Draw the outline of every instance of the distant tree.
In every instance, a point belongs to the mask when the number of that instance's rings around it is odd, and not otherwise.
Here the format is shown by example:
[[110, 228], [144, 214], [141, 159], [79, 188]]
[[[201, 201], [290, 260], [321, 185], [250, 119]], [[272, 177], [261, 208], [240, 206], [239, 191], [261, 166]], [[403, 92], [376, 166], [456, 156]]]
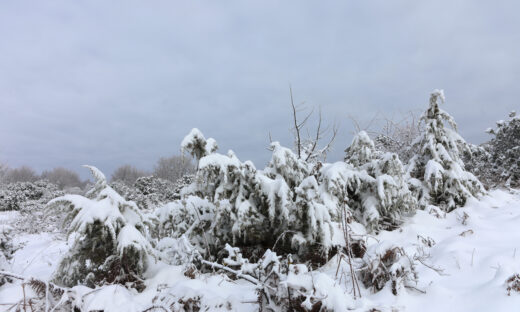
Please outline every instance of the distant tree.
[[41, 178], [47, 180], [52, 183], [57, 185], [61, 189], [73, 187], [83, 187], [85, 182], [82, 182], [78, 174], [71, 170], [62, 167], [58, 167], [48, 171], [42, 171]]
[[150, 175], [149, 173], [143, 170], [138, 169], [135, 167], [131, 165], [127, 164], [120, 167], [115, 170], [111, 177], [111, 181], [113, 182], [118, 181], [122, 182], [127, 185], [133, 185], [138, 178]]
[[3, 163], [0, 163], [0, 183], [3, 183], [8, 170], [9, 169], [7, 165]]
[[31, 168], [26, 166], [22, 166], [22, 167], [12, 169], [8, 169], [6, 173], [4, 178], [6, 183], [25, 182], [33, 182], [38, 181], [39, 177], [35, 171]]
[[175, 182], [181, 178], [185, 175], [194, 173], [195, 169], [193, 164], [190, 159], [182, 156], [175, 155], [171, 157], [164, 157], [159, 159], [154, 169], [153, 175], [158, 178], [159, 178], [173, 182]]
[[416, 139], [418, 139], [422, 131], [421, 128], [422, 124], [417, 122], [417, 118], [414, 112], [412, 112], [400, 119], [385, 118], [381, 129], [372, 133], [374, 137], [375, 148], [380, 151], [394, 153], [398, 155], [400, 160], [404, 163], [407, 163], [414, 155], [418, 153], [417, 147], [414, 143]]

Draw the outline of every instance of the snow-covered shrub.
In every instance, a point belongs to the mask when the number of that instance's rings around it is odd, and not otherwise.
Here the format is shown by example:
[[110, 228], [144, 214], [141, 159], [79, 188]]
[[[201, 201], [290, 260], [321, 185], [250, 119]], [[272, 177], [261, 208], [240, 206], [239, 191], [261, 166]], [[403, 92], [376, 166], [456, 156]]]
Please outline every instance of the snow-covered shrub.
[[365, 265], [360, 272], [361, 280], [366, 288], [371, 288], [375, 292], [382, 290], [389, 282], [393, 295], [398, 295], [406, 286], [415, 286], [417, 279], [414, 260], [409, 256], [405, 252], [402, 248], [395, 246], [390, 246], [384, 242], [373, 246], [368, 250], [363, 258]]
[[69, 212], [67, 217], [69, 238], [72, 238], [72, 245], [67, 255], [62, 259], [54, 277], [57, 283], [70, 287], [79, 283], [91, 287], [108, 283], [119, 283], [142, 290], [143, 286], [141, 279], [142, 274], [146, 268], [150, 256], [154, 255], [153, 249], [147, 238], [146, 221], [135, 203], [124, 199], [109, 186], [104, 175], [96, 167], [88, 166], [97, 182], [85, 197], [78, 195], [66, 195], [55, 199], [48, 203], [49, 208], [65, 208]]
[[5, 210], [29, 210], [42, 207], [50, 200], [63, 194], [58, 188], [57, 186], [45, 180], [40, 180], [35, 182], [20, 182], [12, 183], [0, 186], [0, 211]]
[[352, 167], [342, 169], [342, 171], [352, 171], [351, 177], [355, 176], [354, 187], [344, 188], [340, 196], [344, 197], [348, 206], [352, 211], [355, 218], [366, 226], [369, 230], [390, 229], [394, 228], [401, 223], [402, 215], [408, 212], [413, 212], [416, 207], [416, 201], [409, 189], [406, 182], [404, 169], [396, 153], [382, 153], [376, 150], [373, 142], [365, 131], [361, 131], [354, 138], [350, 147], [346, 149], [345, 161]]
[[187, 136], [183, 140], [181, 144], [181, 152], [187, 152], [199, 162], [202, 157], [206, 156], [215, 152], [219, 148], [216, 142], [213, 138], [209, 138], [206, 140], [204, 136], [200, 130], [194, 127]]
[[336, 282], [326, 274], [319, 272], [310, 272], [305, 264], [292, 264], [291, 256], [284, 258], [269, 249], [265, 251], [264, 255], [255, 263], [251, 263], [243, 257], [239, 249], [226, 244], [225, 249], [228, 254], [227, 258], [223, 259], [225, 266], [230, 268], [235, 272], [229, 277], [236, 278], [244, 278], [257, 285], [259, 311], [337, 311], [346, 309], [345, 299], [346, 295], [336, 287]]
[[21, 182], [4, 185], [0, 185], [0, 211], [5, 210], [18, 210], [20, 214], [15, 223], [14, 228], [17, 233], [21, 232], [28, 233], [38, 233], [44, 231], [50, 232], [59, 231], [60, 215], [51, 214], [45, 209], [45, 205], [52, 199], [63, 195], [63, 192], [58, 189], [57, 186], [45, 180], [41, 180], [33, 183], [29, 182]]
[[493, 166], [491, 163], [491, 155], [489, 151], [489, 145], [486, 143], [480, 145], [468, 144], [468, 150], [464, 151], [462, 158], [465, 165], [465, 169], [470, 172], [477, 177], [480, 182], [488, 189], [493, 187], [497, 185], [497, 181], [501, 181], [497, 177], [493, 171]]
[[[231, 230], [220, 229], [215, 227], [216, 219], [216, 206], [208, 200], [195, 196], [188, 196], [186, 198], [169, 203], [159, 208], [156, 212], [156, 216], [159, 221], [159, 237], [177, 239], [185, 237], [197, 248], [199, 252], [210, 255], [217, 251], [217, 246], [220, 247], [218, 239], [222, 235], [215, 235], [215, 231], [225, 233]], [[210, 252], [206, 248], [211, 248]]]
[[515, 274], [513, 275], [507, 279], [506, 284], [506, 288], [509, 296], [510, 294], [511, 296], [511, 292], [515, 292], [520, 293], [520, 274]]
[[153, 176], [141, 177], [137, 179], [133, 185], [128, 185], [119, 181], [115, 181], [109, 184], [113, 189], [127, 200], [135, 202], [140, 209], [147, 210], [151, 210], [167, 203], [181, 198], [181, 193], [182, 189], [190, 184], [193, 180], [193, 175], [187, 175], [182, 177], [175, 183]]
[[[424, 132], [416, 142], [420, 152], [411, 159], [408, 169], [411, 178], [410, 183], [419, 198], [421, 205], [425, 206], [429, 203], [440, 206], [448, 212], [459, 206], [464, 205], [468, 198], [476, 196], [485, 191], [482, 185], [475, 176], [466, 170], [462, 160], [460, 148], [467, 149], [467, 145], [463, 138], [456, 132], [456, 125], [452, 117], [446, 112], [439, 108], [439, 102], [444, 102], [444, 95], [442, 91], [436, 90], [431, 94], [428, 110], [422, 115], [420, 120], [424, 125]], [[445, 127], [446, 122], [451, 128]]]
[[469, 163], [471, 166], [470, 170], [484, 183], [489, 187], [494, 187], [504, 185], [516, 188], [520, 186], [520, 118], [514, 111], [509, 114], [510, 119], [506, 121], [502, 120], [498, 121], [496, 130], [491, 128], [485, 131], [494, 136], [491, 140], [478, 147], [473, 147]]
[[[12, 242], [12, 236], [14, 235], [11, 227], [0, 223], [0, 271], [7, 270], [8, 268], [8, 262], [12, 257], [13, 252], [14, 254], [14, 248]], [[3, 276], [0, 276], [0, 286], [9, 281], [7, 277]]]
[[[185, 234], [201, 253], [217, 254], [228, 243], [248, 250], [248, 256], [255, 255], [259, 257], [266, 248], [272, 248], [276, 242], [277, 249], [303, 256], [318, 247], [325, 256], [332, 246], [333, 226], [332, 221], [336, 208], [326, 207], [320, 196], [318, 183], [315, 177], [311, 175], [312, 166], [296, 156], [292, 151], [275, 142], [271, 146], [274, 155], [265, 170], [257, 170], [250, 161], [241, 162], [231, 150], [227, 155], [216, 153], [214, 149], [207, 151], [199, 161], [198, 170], [192, 184], [183, 189], [183, 198], [162, 207], [157, 215], [162, 225], [163, 234], [170, 233], [175, 239]], [[190, 142], [197, 138], [203, 137], [200, 132], [196, 137], [191, 133], [183, 142]]]

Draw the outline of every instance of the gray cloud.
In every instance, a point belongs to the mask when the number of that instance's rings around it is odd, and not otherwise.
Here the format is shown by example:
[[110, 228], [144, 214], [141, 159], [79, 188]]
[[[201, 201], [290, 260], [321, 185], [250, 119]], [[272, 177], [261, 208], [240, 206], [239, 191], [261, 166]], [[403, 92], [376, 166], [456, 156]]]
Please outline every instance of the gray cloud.
[[520, 90], [515, 84], [520, 79], [520, 26], [515, 15], [520, 9], [516, 1], [443, 1], [427, 2], [397, 1], [337, 1], [316, 3], [301, 1], [214, 2], [162, 1], [2, 1], [0, 8], [0, 159], [14, 166], [28, 164], [41, 171], [60, 165], [75, 169], [84, 162], [96, 165], [108, 173], [125, 162], [149, 169], [160, 156], [178, 153], [179, 143], [192, 127], [198, 127], [208, 136], [216, 138], [223, 152], [232, 148], [240, 159], [252, 159], [260, 168], [269, 158], [268, 133], [285, 144], [290, 144], [290, 114], [288, 85], [292, 85], [297, 103], [305, 101], [307, 106], [321, 106], [326, 120], [341, 122], [341, 131], [330, 160], [340, 159], [344, 148], [350, 143], [353, 128], [347, 116], [352, 115], [365, 122], [377, 114], [391, 115], [425, 108], [430, 90], [444, 87], [447, 98], [445, 109], [458, 120], [460, 132], [468, 141], [478, 143], [486, 139], [484, 130], [517, 106]]

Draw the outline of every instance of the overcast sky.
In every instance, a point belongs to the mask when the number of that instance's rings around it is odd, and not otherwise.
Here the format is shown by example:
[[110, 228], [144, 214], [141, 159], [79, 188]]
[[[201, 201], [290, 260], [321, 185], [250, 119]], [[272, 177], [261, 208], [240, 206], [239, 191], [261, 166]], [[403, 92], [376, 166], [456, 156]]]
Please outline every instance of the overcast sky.
[[127, 163], [150, 170], [159, 157], [178, 154], [181, 140], [193, 127], [216, 139], [222, 152], [232, 149], [241, 160], [253, 160], [260, 169], [269, 160], [268, 133], [286, 145], [291, 145], [289, 85], [292, 85], [296, 103], [304, 102], [308, 108], [321, 106], [325, 121], [340, 123], [340, 132], [329, 160], [339, 160], [351, 140], [353, 128], [348, 115], [365, 122], [376, 116], [396, 116], [407, 111], [426, 109], [430, 90], [444, 88], [447, 100], [444, 108], [458, 121], [460, 133], [471, 143], [480, 143], [488, 137], [483, 131], [511, 110], [519, 108], [520, 88], [520, 1], [410, 1], [105, 1], [38, 1], [6, 0], [0, 2], [0, 160], [14, 167], [27, 164], [39, 171], [63, 165], [89, 176], [78, 165], [92, 164], [109, 174], [118, 166]]

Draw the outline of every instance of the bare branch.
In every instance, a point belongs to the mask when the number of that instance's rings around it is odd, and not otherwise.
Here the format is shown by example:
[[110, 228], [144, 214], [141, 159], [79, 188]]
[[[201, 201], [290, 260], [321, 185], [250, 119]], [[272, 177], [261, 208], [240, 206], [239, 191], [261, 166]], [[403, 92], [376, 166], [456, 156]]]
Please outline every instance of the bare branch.
[[307, 154], [308, 154], [305, 160], [307, 162], [315, 150], [321, 135], [320, 132], [322, 120], [321, 108], [320, 106], [319, 113], [319, 117], [318, 124], [316, 132], [316, 135], [312, 143], [312, 146], [310, 150]]
[[292, 89], [291, 85], [290, 87], [289, 85], [290, 90], [290, 94], [291, 104], [293, 112], [293, 117], [297, 140], [297, 154], [299, 159], [301, 156], [301, 146], [300, 129], [298, 126], [296, 110], [296, 108], [294, 104]]

